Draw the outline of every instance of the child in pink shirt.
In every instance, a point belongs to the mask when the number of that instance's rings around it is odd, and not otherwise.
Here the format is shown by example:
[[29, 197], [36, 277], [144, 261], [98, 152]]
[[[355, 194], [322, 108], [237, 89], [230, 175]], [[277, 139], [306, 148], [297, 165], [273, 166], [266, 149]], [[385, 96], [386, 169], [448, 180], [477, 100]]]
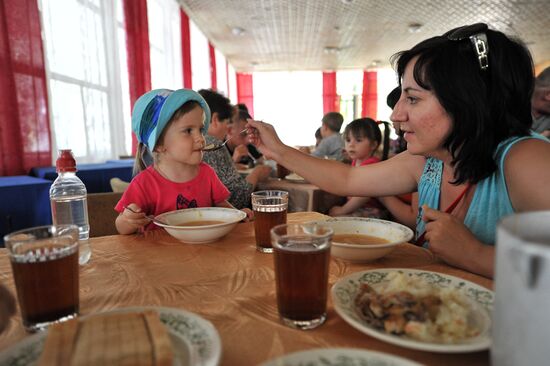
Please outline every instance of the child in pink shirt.
[[[132, 128], [138, 139], [139, 143], [136, 159], [136, 170], [140, 172], [132, 181], [115, 208], [120, 213], [115, 222], [119, 234], [131, 234], [143, 227], [150, 229], [156, 228], [145, 215], [155, 216], [168, 211], [187, 208], [215, 206], [233, 208], [227, 201], [230, 192], [221, 182], [212, 168], [201, 160], [205, 143], [204, 135], [210, 121], [210, 110], [202, 97], [192, 90], [182, 89], [174, 91], [163, 89], [156, 89], [145, 94], [136, 101], [132, 117]], [[145, 153], [153, 156], [153, 164], [147, 167], [143, 161]], [[252, 216], [252, 210], [244, 209], [248, 216]], [[124, 207], [128, 207], [139, 213], [134, 213]]]
[[[381, 160], [374, 155], [382, 141], [382, 135], [378, 123], [370, 118], [362, 118], [353, 121], [347, 125], [344, 131], [345, 150], [352, 160], [352, 166], [356, 167], [376, 163]], [[380, 204], [376, 198], [364, 197], [349, 197], [345, 205], [332, 207], [328, 213], [332, 216], [356, 216], [376, 218], [388, 218], [388, 213], [384, 206]], [[389, 136], [384, 136], [383, 161], [387, 158]], [[388, 127], [385, 121], [385, 129], [389, 132]]]

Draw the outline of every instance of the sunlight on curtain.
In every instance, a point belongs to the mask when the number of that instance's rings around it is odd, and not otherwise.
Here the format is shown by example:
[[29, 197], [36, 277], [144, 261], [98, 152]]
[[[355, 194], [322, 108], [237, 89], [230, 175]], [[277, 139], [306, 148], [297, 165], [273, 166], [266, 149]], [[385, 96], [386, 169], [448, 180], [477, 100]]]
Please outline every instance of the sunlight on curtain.
[[209, 48], [207, 39], [194, 22], [190, 20], [191, 59], [192, 67], [192, 84], [194, 90], [206, 89], [211, 88], [211, 79], [209, 57]]
[[294, 146], [315, 145], [315, 131], [320, 126], [323, 112], [322, 85], [322, 71], [300, 71], [298, 72], [257, 72], [253, 74], [254, 104], [255, 118], [271, 123], [276, 127], [279, 136], [284, 143]]
[[224, 95], [228, 97], [228, 91], [229, 91], [227, 83], [227, 79], [226, 60], [225, 56], [219, 51], [215, 48], [216, 65], [217, 79], [217, 90]]
[[235, 70], [231, 64], [228, 64], [228, 73], [229, 87], [228, 85], [229, 98], [231, 101], [231, 103], [235, 104], [238, 102], [237, 95], [236, 77], [236, 73]]
[[183, 88], [181, 39], [179, 5], [176, 1], [154, 0], [147, 0], [148, 14], [151, 69], [151, 81], [153, 89], [159, 88], [178, 89]]
[[[120, 49], [119, 25], [117, 21], [117, 2], [107, 0], [83, 1], [60, 0], [56, 1], [47, 1], [41, 0], [41, 4], [44, 33], [44, 45], [46, 57], [52, 120], [53, 151], [64, 148], [72, 148], [79, 163], [104, 161], [130, 150], [125, 141], [124, 116], [120, 75], [127, 74], [126, 67], [118, 63], [119, 55], [126, 52], [125, 47]], [[55, 151], [53, 161], [58, 155]]]

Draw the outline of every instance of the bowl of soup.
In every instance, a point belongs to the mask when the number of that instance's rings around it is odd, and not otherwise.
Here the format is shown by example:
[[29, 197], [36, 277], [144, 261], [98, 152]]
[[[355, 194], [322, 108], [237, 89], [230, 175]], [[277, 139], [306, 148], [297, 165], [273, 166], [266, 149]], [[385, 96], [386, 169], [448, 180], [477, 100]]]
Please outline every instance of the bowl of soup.
[[322, 223], [331, 227], [334, 232], [331, 251], [332, 255], [339, 258], [354, 262], [367, 262], [375, 260], [389, 254], [399, 244], [410, 241], [413, 237], [413, 232], [410, 228], [395, 222], [378, 219], [355, 217], [336, 217], [327, 220]]
[[235, 209], [216, 207], [207, 207], [203, 208], [191, 208], [172, 211], [161, 214], [155, 217], [159, 221], [154, 221], [155, 224], [165, 229], [170, 235], [183, 242], [191, 244], [197, 244], [213, 242], [218, 240], [227, 234], [242, 220], [246, 218], [246, 214], [242, 211]]

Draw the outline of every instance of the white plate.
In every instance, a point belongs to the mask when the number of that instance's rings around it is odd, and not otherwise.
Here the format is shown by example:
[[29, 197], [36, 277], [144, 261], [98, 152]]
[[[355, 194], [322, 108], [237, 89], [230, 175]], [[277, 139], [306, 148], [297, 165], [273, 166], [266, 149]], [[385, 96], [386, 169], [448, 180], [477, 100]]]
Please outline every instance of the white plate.
[[[104, 312], [100, 314], [123, 312], [136, 312], [146, 310], [154, 310], [159, 313], [161, 322], [168, 328], [175, 356], [174, 366], [182, 366], [214, 366], [218, 365], [221, 357], [221, 341], [218, 333], [210, 322], [193, 313], [178, 309], [163, 307], [129, 307]], [[0, 353], [0, 365], [5, 366], [35, 365], [39, 358], [42, 351], [44, 341], [47, 334], [47, 330], [29, 337]], [[82, 318], [96, 315], [91, 314]]]
[[360, 365], [393, 366], [421, 366], [418, 363], [384, 353], [358, 349], [346, 348], [330, 348], [326, 349], [316, 349], [293, 353], [264, 363], [260, 366], [312, 366], [343, 365]]
[[[354, 273], [339, 280], [331, 289], [331, 294], [336, 312], [349, 324], [360, 331], [375, 338], [407, 348], [419, 350], [443, 353], [460, 353], [473, 352], [488, 349], [491, 343], [491, 320], [490, 315], [493, 306], [494, 292], [466, 280], [441, 273], [409, 269], [380, 269]], [[471, 316], [480, 330], [480, 334], [475, 337], [465, 339], [458, 343], [449, 344], [424, 342], [404, 336], [389, 334], [366, 323], [359, 315], [355, 303], [355, 299], [362, 283], [366, 283], [370, 285], [375, 285], [384, 281], [388, 273], [394, 271], [399, 271], [408, 275], [420, 277], [433, 285], [442, 288], [453, 288], [462, 289], [464, 293], [471, 301], [473, 307]]]

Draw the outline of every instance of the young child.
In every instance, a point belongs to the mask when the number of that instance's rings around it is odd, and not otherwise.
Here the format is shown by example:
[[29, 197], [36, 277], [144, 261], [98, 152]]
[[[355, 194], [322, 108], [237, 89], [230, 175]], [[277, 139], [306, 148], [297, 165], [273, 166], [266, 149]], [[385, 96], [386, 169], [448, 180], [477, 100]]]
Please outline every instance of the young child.
[[322, 138], [319, 144], [311, 154], [311, 155], [322, 158], [327, 158], [335, 160], [342, 160], [342, 152], [344, 147], [344, 143], [340, 134], [340, 129], [343, 123], [343, 116], [337, 112], [329, 112], [323, 116], [322, 121], [321, 129], [320, 131]]
[[[353, 121], [347, 125], [344, 131], [345, 150], [352, 160], [351, 164], [355, 167], [376, 163], [380, 161], [374, 154], [382, 142], [382, 135], [378, 124], [370, 118], [361, 118]], [[333, 206], [328, 213], [332, 216], [356, 216], [376, 218], [386, 218], [389, 214], [380, 203], [375, 198], [365, 197], [349, 197], [346, 203], [342, 206]], [[389, 131], [387, 122], [384, 122], [385, 126], [385, 131], [382, 161], [386, 159], [388, 153]]]
[[[119, 234], [131, 234], [143, 227], [147, 230], [156, 228], [145, 215], [156, 215], [178, 209], [215, 206], [233, 208], [227, 201], [230, 192], [221, 182], [212, 168], [202, 161], [205, 140], [204, 135], [210, 121], [210, 110], [204, 99], [197, 93], [191, 90], [183, 89], [178, 90], [156, 89], [145, 94], [136, 101], [132, 117], [132, 129], [138, 138], [139, 144], [136, 157], [136, 167], [138, 172], [114, 209], [120, 213], [115, 222]], [[142, 159], [145, 154], [153, 156], [153, 164], [146, 167]], [[248, 216], [252, 216], [252, 210], [244, 209]], [[139, 213], [131, 212], [126, 206]]]

